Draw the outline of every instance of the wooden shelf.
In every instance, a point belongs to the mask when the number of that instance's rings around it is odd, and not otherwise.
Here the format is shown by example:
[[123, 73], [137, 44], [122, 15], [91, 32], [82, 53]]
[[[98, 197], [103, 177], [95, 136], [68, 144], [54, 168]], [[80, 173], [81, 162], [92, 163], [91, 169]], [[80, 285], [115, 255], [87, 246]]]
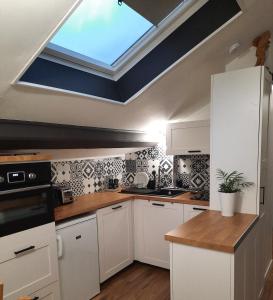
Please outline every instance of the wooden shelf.
[[15, 162], [40, 161], [47, 161], [52, 159], [52, 156], [48, 154], [31, 154], [29, 155], [26, 154], [22, 155], [0, 155], [0, 163], [8, 163]]

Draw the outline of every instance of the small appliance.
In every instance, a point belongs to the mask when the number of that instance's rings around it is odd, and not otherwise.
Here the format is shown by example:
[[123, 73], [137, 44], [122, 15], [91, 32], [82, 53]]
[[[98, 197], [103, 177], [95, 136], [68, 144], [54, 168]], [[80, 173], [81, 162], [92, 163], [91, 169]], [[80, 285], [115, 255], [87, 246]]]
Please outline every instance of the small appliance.
[[71, 203], [74, 201], [73, 194], [71, 187], [68, 185], [61, 186], [59, 185], [53, 185], [54, 197], [55, 206], [63, 205]]

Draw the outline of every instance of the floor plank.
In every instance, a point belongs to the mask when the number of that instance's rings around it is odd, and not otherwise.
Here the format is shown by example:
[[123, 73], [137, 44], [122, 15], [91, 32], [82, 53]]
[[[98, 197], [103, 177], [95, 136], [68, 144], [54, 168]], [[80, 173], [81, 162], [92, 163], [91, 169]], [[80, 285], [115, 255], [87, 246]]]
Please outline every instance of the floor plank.
[[163, 269], [148, 265], [136, 262], [130, 266], [119, 273], [102, 284], [101, 289], [101, 293], [92, 300], [170, 300], [170, 274], [168, 270]]

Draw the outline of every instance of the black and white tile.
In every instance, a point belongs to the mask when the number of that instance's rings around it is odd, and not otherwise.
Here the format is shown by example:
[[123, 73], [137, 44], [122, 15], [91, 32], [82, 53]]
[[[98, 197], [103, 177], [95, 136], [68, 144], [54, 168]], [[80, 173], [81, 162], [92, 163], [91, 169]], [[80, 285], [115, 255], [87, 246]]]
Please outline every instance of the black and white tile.
[[60, 185], [64, 185], [69, 184], [72, 189], [74, 196], [82, 195], [100, 191], [107, 187], [107, 181], [111, 178], [118, 178], [122, 182], [126, 180], [125, 171], [125, 160], [119, 157], [114, 158], [98, 159], [88, 159], [68, 161], [60, 161], [52, 162], [51, 166], [52, 182]]
[[135, 176], [137, 172], [146, 172], [151, 180], [154, 178], [152, 174], [155, 170], [157, 179], [158, 177], [159, 166], [161, 170], [161, 174], [160, 180], [162, 186], [173, 186], [173, 156], [167, 156], [162, 148], [158, 146], [154, 147], [148, 148], [141, 151], [136, 151], [138, 152], [126, 154], [126, 166], [125, 185], [128, 186], [134, 184]]
[[134, 179], [137, 172], [145, 172], [149, 175], [149, 179], [153, 179], [152, 171], [156, 171], [156, 178], [158, 178], [158, 174], [159, 166], [161, 171], [160, 178], [161, 185], [166, 187], [176, 185], [176, 180], [182, 181], [184, 186], [195, 188], [202, 188], [209, 189], [209, 167], [210, 159], [209, 155], [167, 156], [164, 150], [158, 146], [131, 153], [126, 155], [126, 167], [124, 179], [125, 185], [128, 186], [134, 184]]
[[184, 186], [189, 186], [195, 188], [209, 189], [210, 155], [191, 155], [189, 156], [183, 155], [181, 156], [175, 156], [174, 161], [174, 174], [175, 180], [181, 180]]

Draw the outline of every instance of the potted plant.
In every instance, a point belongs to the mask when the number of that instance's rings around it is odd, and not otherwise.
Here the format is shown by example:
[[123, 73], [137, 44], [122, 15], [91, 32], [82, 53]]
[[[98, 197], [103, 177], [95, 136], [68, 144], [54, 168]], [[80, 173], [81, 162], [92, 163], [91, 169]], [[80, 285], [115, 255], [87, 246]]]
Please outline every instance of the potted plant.
[[254, 184], [253, 183], [245, 181], [245, 178], [243, 177], [243, 173], [239, 173], [238, 171], [234, 171], [230, 173], [224, 171], [220, 169], [217, 169], [217, 178], [220, 182], [218, 191], [220, 196], [220, 200], [222, 215], [225, 216], [230, 217], [234, 215], [235, 207], [235, 202], [237, 198], [239, 193], [245, 188], [249, 187]]

